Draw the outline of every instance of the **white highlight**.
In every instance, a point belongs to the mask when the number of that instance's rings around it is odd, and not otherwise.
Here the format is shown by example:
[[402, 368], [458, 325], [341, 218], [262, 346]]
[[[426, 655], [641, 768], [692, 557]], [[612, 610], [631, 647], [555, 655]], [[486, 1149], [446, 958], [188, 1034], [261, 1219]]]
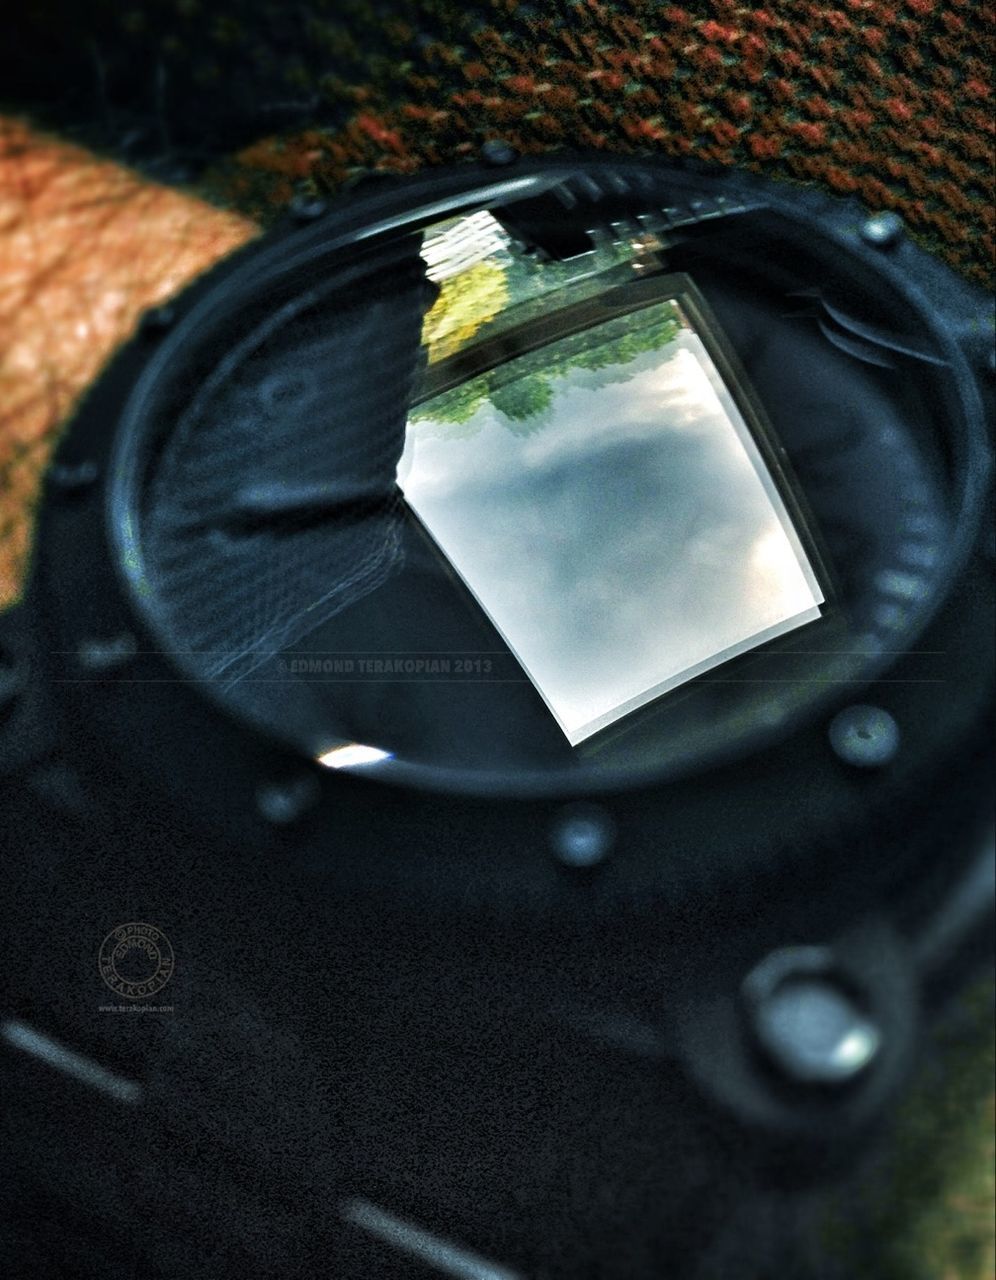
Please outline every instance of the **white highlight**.
[[111, 1072], [92, 1059], [74, 1051], [18, 1020], [9, 1020], [0, 1025], [0, 1037], [9, 1045], [36, 1058], [85, 1084], [121, 1101], [134, 1104], [140, 1101], [142, 1094], [142, 1085]]
[[366, 1231], [418, 1261], [458, 1280], [522, 1280], [521, 1274], [482, 1257], [460, 1246], [443, 1239], [362, 1199], [351, 1199], [340, 1204], [340, 1215], [346, 1221]]
[[372, 764], [391, 758], [391, 753], [377, 748], [357, 743], [351, 743], [330, 749], [317, 757], [317, 762], [329, 768], [340, 769]]
[[426, 264], [429, 278], [438, 282], [459, 274], [501, 250], [508, 250], [511, 242], [499, 223], [488, 211], [482, 210], [462, 218], [427, 238], [422, 246], [421, 255]]

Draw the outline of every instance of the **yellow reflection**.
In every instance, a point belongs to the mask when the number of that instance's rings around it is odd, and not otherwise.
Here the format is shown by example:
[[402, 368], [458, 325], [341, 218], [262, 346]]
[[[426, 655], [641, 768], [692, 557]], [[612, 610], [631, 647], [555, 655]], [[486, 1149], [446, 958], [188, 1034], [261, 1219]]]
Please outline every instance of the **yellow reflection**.
[[503, 309], [508, 298], [508, 291], [504, 270], [494, 262], [482, 261], [443, 281], [439, 297], [425, 318], [422, 339], [428, 349], [428, 362], [433, 363], [453, 354], [470, 341], [477, 331]]

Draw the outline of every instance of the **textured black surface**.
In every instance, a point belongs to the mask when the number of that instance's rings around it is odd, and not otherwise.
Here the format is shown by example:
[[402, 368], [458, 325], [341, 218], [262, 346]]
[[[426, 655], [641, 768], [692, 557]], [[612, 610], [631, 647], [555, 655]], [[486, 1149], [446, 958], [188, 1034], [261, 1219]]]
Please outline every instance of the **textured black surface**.
[[[401, 500], [394, 482], [417, 359], [422, 316], [431, 295], [415, 245], [400, 248], [330, 286], [322, 284], [267, 312], [255, 328], [241, 323], [236, 346], [219, 346], [214, 366], [200, 354], [198, 390], [169, 432], [142, 497], [145, 551], [154, 588], [165, 609], [166, 631], [206, 677], [230, 688], [279, 652], [386, 582], [401, 559]], [[340, 489], [360, 494], [323, 510], [284, 511], [280, 506], [302, 488], [331, 495]], [[259, 511], [239, 512], [238, 501], [242, 493], [256, 494]]]
[[[896, 895], [928, 857], [947, 863], [968, 841], [972, 800], [986, 764], [975, 734], [978, 689], [966, 654], [948, 678], [942, 716], [923, 690], [900, 692], [911, 753], [881, 787], [844, 772], [814, 729], [808, 787], [797, 784], [801, 743], [792, 739], [740, 769], [696, 780], [694, 796], [616, 797], [620, 847], [600, 878], [569, 880], [546, 854], [554, 805], [503, 807], [343, 785], [329, 788], [310, 824], [275, 833], [255, 809], [255, 786], [286, 760], [210, 718], [188, 689], [129, 688], [128, 675], [65, 696], [64, 766], [81, 775], [90, 799], [72, 820], [72, 790], [49, 776], [46, 790], [65, 804], [64, 822], [43, 820], [36, 781], [10, 798], [9, 922], [2, 953], [10, 1013], [145, 1085], [143, 1110], [131, 1113], [9, 1052], [8, 1148], [15, 1164], [11, 1274], [294, 1275], [321, 1268], [352, 1277], [412, 1274], [337, 1222], [340, 1199], [357, 1194], [536, 1277], [764, 1274], [847, 1276], [854, 1268], [827, 1257], [814, 1230], [828, 1193], [769, 1181], [764, 1150], [704, 1101], [675, 1063], [674, 1027], [688, 1004], [722, 992], [760, 951], [799, 932], [826, 941], [873, 903], [900, 915]], [[109, 583], [80, 599], [76, 587], [103, 534], [98, 501], [48, 509], [37, 581], [46, 657], [72, 679], [77, 659], [50, 650], [129, 622], [126, 604]], [[167, 1014], [106, 1014], [94, 955], [105, 932], [125, 920], [148, 918], [168, 933], [178, 960]], [[980, 628], [989, 589], [977, 564], [937, 625], [953, 653]], [[97, 387], [80, 429], [102, 439], [128, 352], [110, 382]], [[677, 872], [700, 892], [693, 909], [677, 906]], [[754, 853], [728, 873], [732, 838]], [[778, 777], [783, 781], [774, 809], [759, 800]], [[809, 1178], [831, 1172], [811, 1157]]]

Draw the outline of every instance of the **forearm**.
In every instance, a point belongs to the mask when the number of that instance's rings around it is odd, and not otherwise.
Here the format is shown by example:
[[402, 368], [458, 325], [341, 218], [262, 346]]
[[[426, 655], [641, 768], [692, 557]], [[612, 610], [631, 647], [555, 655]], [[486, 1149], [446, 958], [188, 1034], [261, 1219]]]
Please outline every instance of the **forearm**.
[[129, 170], [27, 127], [16, 119], [0, 119], [0, 609], [16, 597], [29, 547], [31, 510], [41, 474], [62, 420], [117, 346], [130, 335], [141, 313], [172, 295], [203, 270], [252, 236], [255, 226], [245, 218], [210, 207], [192, 196], [146, 181]]

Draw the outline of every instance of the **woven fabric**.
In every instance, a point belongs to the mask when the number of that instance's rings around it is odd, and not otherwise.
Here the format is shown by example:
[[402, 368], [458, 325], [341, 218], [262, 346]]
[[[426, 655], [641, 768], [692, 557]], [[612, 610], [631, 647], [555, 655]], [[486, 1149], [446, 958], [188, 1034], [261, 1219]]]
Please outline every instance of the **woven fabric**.
[[527, 153], [568, 146], [685, 156], [820, 185], [839, 195], [854, 195], [872, 208], [897, 210], [926, 246], [978, 281], [992, 281], [996, 216], [993, 179], [992, 8], [963, 0], [845, 0], [837, 8], [811, 0], [787, 0], [764, 7], [723, 0], [686, 8], [637, 0], [568, 0], [536, 5], [497, 0], [483, 11], [440, 3], [396, 7], [400, 15], [386, 20], [365, 3], [345, 3], [336, 33], [342, 59], [354, 72], [311, 79], [299, 69], [298, 85], [349, 110], [346, 126], [268, 138], [240, 152], [229, 190], [261, 211], [267, 201], [280, 205], [300, 186], [327, 189], [368, 168], [401, 172], [472, 156], [485, 138], [500, 136]]
[[327, 190], [368, 169], [404, 172], [473, 155], [484, 139], [500, 135], [528, 153], [565, 145], [689, 156], [807, 182], [901, 213], [927, 246], [979, 281], [991, 281], [994, 255], [993, 94], [994, 16], [991, 0], [778, 0], [765, 5], [714, 0], [685, 6], [650, 0], [320, 0], [291, 5], [275, 0], [161, 0], [131, 7], [114, 0], [37, 0], [17, 18], [17, 38], [0, 45], [0, 110], [6, 100], [173, 183], [244, 147], [213, 186], [216, 193], [260, 215], [284, 203], [297, 188]]

